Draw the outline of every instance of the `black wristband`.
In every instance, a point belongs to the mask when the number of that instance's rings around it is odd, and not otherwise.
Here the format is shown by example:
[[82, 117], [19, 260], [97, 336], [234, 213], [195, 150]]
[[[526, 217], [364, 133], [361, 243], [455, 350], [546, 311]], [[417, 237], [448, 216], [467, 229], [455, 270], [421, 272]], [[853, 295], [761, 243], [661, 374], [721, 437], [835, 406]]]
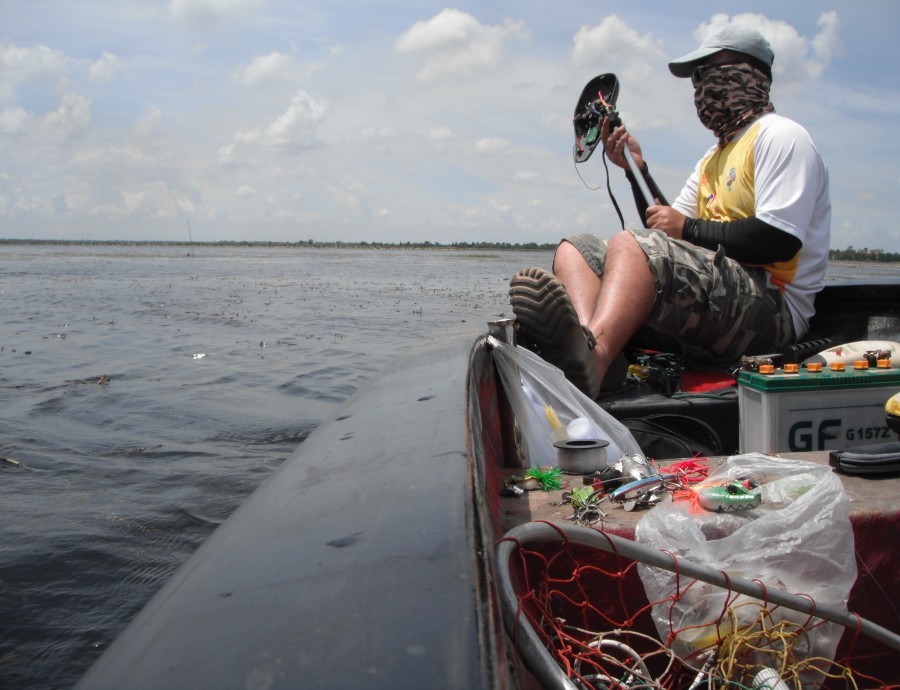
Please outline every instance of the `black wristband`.
[[696, 244], [697, 236], [698, 220], [697, 218], [685, 217], [682, 230], [682, 239], [692, 243]]
[[[646, 161], [643, 161], [642, 166], [640, 170], [641, 174], [645, 177], [649, 174], [649, 169]], [[630, 168], [625, 170], [626, 178], [631, 182], [635, 182], [635, 178], [632, 173]]]

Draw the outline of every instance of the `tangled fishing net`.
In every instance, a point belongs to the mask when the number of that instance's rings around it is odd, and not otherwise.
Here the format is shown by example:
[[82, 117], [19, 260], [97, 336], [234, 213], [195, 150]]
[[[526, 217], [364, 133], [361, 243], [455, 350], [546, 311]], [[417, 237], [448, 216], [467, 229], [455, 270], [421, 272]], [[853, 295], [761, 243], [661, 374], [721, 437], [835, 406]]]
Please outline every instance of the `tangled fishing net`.
[[[900, 657], [900, 636], [842, 609], [819, 604], [809, 597], [770, 589], [761, 583], [700, 566], [621, 537], [588, 527], [532, 522], [513, 529], [498, 545], [500, 594], [505, 626], [524, 662], [544, 688], [751, 688], [776, 690], [826, 688], [888, 688], [897, 682], [896, 660]], [[669, 618], [661, 635], [652, 612], [672, 611], [677, 603], [692, 602], [699, 608], [713, 590], [722, 595], [720, 608], [694, 617], [695, 622], [682, 625]], [[648, 601], [638, 573], [638, 565], [674, 573], [677, 586], [664, 600]], [[834, 659], [813, 652], [820, 629], [836, 625], [843, 633], [842, 643]]]
[[[749, 453], [729, 458], [711, 471], [678, 483], [701, 501], [670, 500], [659, 503], [638, 521], [634, 540], [586, 527], [536, 522], [513, 528], [498, 547], [501, 597], [507, 630], [513, 635], [525, 661], [547, 687], [692, 689], [711, 687], [790, 689], [888, 687], [900, 680], [900, 636], [846, 610], [857, 575], [853, 530], [849, 518], [849, 500], [840, 481], [826, 465]], [[711, 490], [724, 491], [714, 510], [704, 509], [703, 493]], [[744, 482], [754, 487], [751, 493], [743, 490]]]

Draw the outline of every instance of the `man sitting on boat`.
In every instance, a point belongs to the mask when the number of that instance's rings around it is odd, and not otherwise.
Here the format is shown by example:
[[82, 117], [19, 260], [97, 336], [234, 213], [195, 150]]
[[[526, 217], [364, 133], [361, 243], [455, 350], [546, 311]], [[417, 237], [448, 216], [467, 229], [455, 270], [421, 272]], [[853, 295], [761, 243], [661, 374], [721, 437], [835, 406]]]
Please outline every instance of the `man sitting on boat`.
[[[535, 267], [521, 271], [510, 282], [510, 296], [522, 342], [562, 369], [579, 388], [592, 398], [621, 386], [626, 369], [621, 351], [642, 325], [677, 341], [687, 359], [714, 364], [733, 364], [743, 355], [779, 352], [805, 334], [827, 267], [831, 215], [827, 168], [806, 129], [775, 111], [769, 99], [774, 54], [767, 40], [753, 28], [731, 23], [705, 39], [698, 49], [668, 64], [673, 76], [691, 79], [698, 118], [719, 140], [700, 160], [672, 205], [668, 204], [650, 175], [637, 140], [622, 125], [611, 131], [606, 117], [599, 132], [609, 160], [625, 169], [646, 228], [619, 232], [606, 241], [595, 235], [575, 235], [562, 240], [555, 254], [552, 273]], [[648, 207], [626, 162], [625, 146], [657, 201]]]

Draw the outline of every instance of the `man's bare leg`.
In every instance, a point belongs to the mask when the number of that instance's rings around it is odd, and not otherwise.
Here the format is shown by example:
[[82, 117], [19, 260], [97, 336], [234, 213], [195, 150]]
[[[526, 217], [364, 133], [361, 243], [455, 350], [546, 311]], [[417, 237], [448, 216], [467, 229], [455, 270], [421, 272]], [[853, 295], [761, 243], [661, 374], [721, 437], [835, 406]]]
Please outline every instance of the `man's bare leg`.
[[553, 264], [553, 272], [564, 285], [575, 310], [581, 323], [587, 325], [598, 308], [598, 299], [601, 287], [601, 279], [588, 264], [580, 252], [573, 244], [564, 240], [559, 245], [555, 254]]
[[610, 239], [607, 251], [602, 282], [574, 246], [567, 242], [560, 243], [554, 262], [554, 271], [565, 287], [582, 322], [594, 333], [597, 343], [593, 351], [598, 375], [602, 381], [611, 363], [650, 313], [655, 293], [655, 287], [645, 254], [631, 233], [621, 231]]

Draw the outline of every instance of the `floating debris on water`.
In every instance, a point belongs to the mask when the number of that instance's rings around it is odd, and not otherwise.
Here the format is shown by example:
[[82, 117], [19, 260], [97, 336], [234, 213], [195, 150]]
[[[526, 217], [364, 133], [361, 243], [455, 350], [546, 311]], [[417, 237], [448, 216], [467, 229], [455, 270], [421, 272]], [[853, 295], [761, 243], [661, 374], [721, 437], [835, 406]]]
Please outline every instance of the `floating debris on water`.
[[162, 447], [162, 444], [157, 444], [150, 447], [143, 447], [128, 451], [124, 454], [126, 458], [127, 457], [131, 457], [143, 454], [150, 451], [156, 450]]

